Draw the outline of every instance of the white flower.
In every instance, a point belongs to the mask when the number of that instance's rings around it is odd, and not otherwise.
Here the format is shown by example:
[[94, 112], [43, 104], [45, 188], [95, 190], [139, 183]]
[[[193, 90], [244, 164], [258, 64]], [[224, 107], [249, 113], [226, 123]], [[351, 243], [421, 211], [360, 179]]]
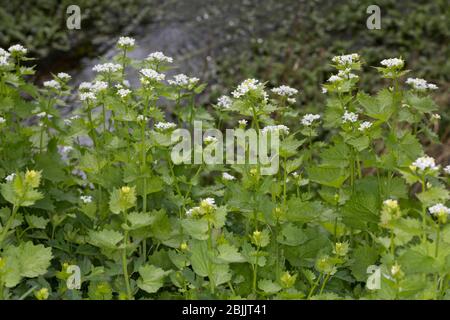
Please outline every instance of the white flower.
[[194, 211], [198, 209], [198, 207], [194, 207], [196, 208], [192, 208], [186, 211], [186, 216], [191, 217], [193, 216]]
[[336, 75], [333, 75], [326, 81], [330, 82], [334, 82], [341, 81], [342, 79], [342, 78]]
[[108, 83], [103, 81], [95, 81], [95, 82], [91, 84], [91, 88], [92, 92], [97, 93], [101, 91], [106, 90], [108, 87]]
[[36, 117], [42, 118], [46, 117], [51, 118], [54, 116], [48, 114], [45, 112], [41, 112], [35, 115], [38, 116]]
[[419, 78], [409, 78], [406, 80], [406, 84], [410, 85], [416, 90], [420, 91], [424, 91], [428, 89], [431, 90], [435, 90], [439, 88], [434, 84], [430, 83], [429, 84], [426, 80]]
[[82, 170], [78, 169], [74, 169], [73, 171], [72, 169], [72, 174], [76, 176], [78, 176], [83, 180], [87, 180], [87, 176], [85, 172]]
[[65, 125], [70, 126], [72, 123], [73, 122], [69, 119], [64, 119], [63, 121]]
[[165, 79], [165, 75], [156, 71], [155, 70], [146, 68], [147, 69], [141, 69], [140, 72], [142, 74], [145, 79], [150, 80], [158, 81], [162, 81]]
[[145, 121], [146, 121], [149, 119], [143, 115], [138, 115], [136, 118], [136, 120], [140, 122]]
[[383, 202], [383, 203], [387, 208], [392, 209], [397, 209], [398, 207], [398, 201], [396, 200], [388, 199], [384, 201]]
[[230, 173], [224, 172], [222, 173], [222, 177], [224, 180], [231, 181], [237, 179], [234, 176], [229, 174]]
[[229, 96], [223, 95], [218, 100], [218, 101], [217, 105], [222, 108], [227, 109], [231, 106], [232, 102], [231, 98]]
[[199, 80], [198, 78], [193, 77], [191, 78], [187, 76], [184, 74], [178, 74], [173, 77], [173, 80], [168, 80], [168, 82], [170, 85], [174, 85], [182, 87], [186, 87], [187, 86], [196, 84]]
[[347, 109], [342, 117], [343, 124], [344, 123], [349, 122], [353, 123], [357, 121], [358, 119], [358, 115], [356, 113], [350, 112], [347, 111]]
[[102, 64], [98, 64], [94, 66], [92, 70], [96, 72], [102, 73], [107, 72], [116, 72], [122, 69], [122, 65], [118, 64], [110, 63], [106, 63]]
[[276, 88], [273, 88], [271, 91], [281, 96], [285, 96], [289, 97], [298, 93], [298, 90], [285, 85], [283, 85]]
[[15, 44], [17, 45], [10, 46], [8, 50], [10, 53], [21, 54], [25, 54], [27, 53], [27, 49], [21, 45], [19, 44]]
[[436, 114], [432, 114], [431, 117], [432, 120], [440, 120], [441, 118], [441, 116], [440, 115], [435, 113]]
[[95, 101], [96, 99], [96, 97], [94, 93], [92, 92], [84, 92], [80, 93], [80, 100], [83, 101], [90, 100]]
[[434, 170], [438, 170], [439, 168], [435, 163], [435, 159], [432, 159], [434, 158], [428, 156], [424, 156], [417, 159], [412, 163], [412, 167], [413, 166], [420, 169], [421, 171], [425, 171], [427, 169]]
[[358, 78], [358, 76], [357, 75], [350, 72], [351, 70], [352, 69], [348, 68], [347, 69], [339, 71], [337, 76], [342, 79], [345, 78], [345, 79], [349, 79]]
[[203, 207], [211, 207], [215, 208], [216, 207], [215, 203], [215, 200], [216, 199], [208, 197], [210, 198], [206, 198], [202, 200], [201, 199], [200, 206]]
[[450, 175], [450, 165], [448, 165], [444, 168], [444, 172], [449, 175]]
[[0, 56], [3, 56], [8, 58], [10, 55], [10, 53], [2, 48], [0, 48]]
[[281, 132], [287, 134], [289, 133], [289, 129], [287, 126], [283, 125], [276, 125], [272, 126], [267, 126], [263, 128], [261, 132], [263, 133], [272, 132]]
[[6, 119], [0, 116], [0, 124], [2, 124], [6, 122]]
[[71, 120], [75, 120], [80, 119], [80, 116], [78, 115], [74, 115], [70, 117]]
[[5, 178], [6, 181], [9, 182], [13, 181], [13, 180], [16, 175], [15, 173], [12, 173], [7, 176]]
[[311, 126], [312, 124], [315, 120], [319, 120], [321, 117], [320, 115], [316, 114], [307, 114], [302, 118], [301, 123], [306, 126]]
[[62, 153], [68, 153], [73, 150], [73, 147], [71, 146], [62, 146], [60, 150], [61, 150]]
[[155, 128], [161, 130], [167, 130], [172, 129], [177, 127], [178, 126], [174, 123], [170, 122], [159, 122], [155, 124]]
[[5, 66], [9, 65], [8, 56], [0, 55], [0, 66]]
[[216, 137], [212, 136], [208, 136], [204, 138], [204, 142], [207, 144], [209, 144], [217, 142], [219, 140]]
[[146, 60], [154, 62], [161, 62], [172, 63], [174, 58], [166, 56], [161, 52], [155, 52], [150, 54], [149, 54]]
[[322, 87], [322, 93], [325, 94], [329, 91], [324, 87]]
[[338, 56], [333, 57], [332, 60], [335, 64], [336, 63], [340, 65], [345, 65], [353, 63], [358, 61], [359, 59], [359, 55], [355, 53], [351, 54], [350, 54]]
[[92, 83], [90, 82], [82, 82], [79, 86], [79, 91], [87, 91], [92, 89]]
[[248, 121], [246, 119], [242, 119], [238, 121], [238, 124], [245, 127], [247, 125]]
[[123, 98], [127, 97], [131, 92], [131, 90], [127, 89], [119, 89], [117, 92], [120, 97]]
[[361, 123], [358, 129], [360, 131], [364, 131], [370, 128], [373, 124], [374, 123], [367, 121], [365, 121]]
[[72, 77], [68, 74], [64, 72], [61, 72], [57, 74], [57, 78], [62, 79], [60, 80], [65, 80], [67, 81], [71, 79]]
[[118, 43], [117, 43], [120, 48], [133, 47], [135, 44], [135, 39], [130, 37], [121, 36], [118, 41]]
[[83, 195], [81, 196], [80, 197], [81, 201], [86, 204], [89, 203], [93, 202], [92, 201], [92, 196], [87, 196]]
[[244, 81], [231, 93], [234, 98], [239, 98], [245, 95], [249, 92], [253, 90], [257, 90], [259, 85], [260, 85], [259, 81], [255, 79], [248, 79]]
[[428, 208], [429, 212], [434, 215], [439, 214], [450, 214], [450, 208], [447, 207], [441, 203], [439, 203], [433, 206]]
[[55, 80], [49, 80], [51, 81], [47, 81], [43, 82], [43, 86], [47, 88], [52, 88], [57, 90], [61, 89], [61, 86], [59, 82]]
[[287, 98], [287, 102], [290, 104], [294, 104], [296, 101], [296, 99], [294, 98]]
[[403, 60], [399, 58], [388, 58], [390, 59], [385, 59], [380, 62], [380, 64], [386, 67], [391, 68], [393, 67], [398, 68], [402, 68], [404, 65], [404, 60]]

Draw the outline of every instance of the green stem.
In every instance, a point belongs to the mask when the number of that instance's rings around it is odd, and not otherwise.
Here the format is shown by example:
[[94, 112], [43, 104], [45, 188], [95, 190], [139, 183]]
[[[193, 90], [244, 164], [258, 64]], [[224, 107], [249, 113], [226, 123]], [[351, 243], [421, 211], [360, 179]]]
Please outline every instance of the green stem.
[[322, 294], [323, 291], [326, 285], [326, 284], [331, 276], [331, 274], [327, 274], [322, 284], [319, 294]]
[[436, 238], [435, 254], [435, 258], [437, 258], [438, 254], [439, 247], [440, 237], [440, 226], [438, 223]]
[[20, 206], [21, 205], [14, 205], [13, 208], [11, 215], [8, 220], [0, 236], [0, 250], [2, 247], [3, 241], [4, 241], [10, 229], [15, 218], [17, 212]]
[[307, 297], [308, 301], [310, 299], [314, 292], [320, 282], [322, 278], [322, 274], [320, 274], [310, 291]]
[[[124, 279], [126, 287], [128, 300], [132, 299], [131, 287], [130, 286], [129, 277], [127, 267], [127, 252], [128, 232], [129, 231], [125, 230], [124, 235], [124, 247], [122, 253], [122, 264]], [[125, 210], [124, 215], [125, 224], [127, 221], [127, 213]]]
[[252, 291], [254, 295], [256, 295], [256, 291], [257, 275], [258, 268], [259, 252], [259, 246], [258, 246], [256, 251], [255, 264], [253, 270], [253, 280]]

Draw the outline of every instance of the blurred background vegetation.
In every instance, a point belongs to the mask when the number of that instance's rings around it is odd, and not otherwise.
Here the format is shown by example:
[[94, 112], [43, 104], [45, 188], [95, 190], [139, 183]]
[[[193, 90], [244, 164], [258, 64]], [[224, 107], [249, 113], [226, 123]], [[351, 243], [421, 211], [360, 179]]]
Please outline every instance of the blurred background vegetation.
[[[177, 63], [177, 71], [200, 77], [210, 85], [202, 98], [204, 102], [214, 103], [219, 95], [227, 93], [241, 81], [249, 77], [267, 81], [272, 85], [286, 84], [299, 89], [301, 93], [297, 106], [305, 111], [323, 111], [325, 98], [319, 87], [330, 75], [329, 60], [335, 55], [354, 52], [360, 53], [366, 62], [361, 79], [364, 90], [372, 92], [383, 84], [373, 67], [385, 58], [402, 56], [407, 62], [407, 68], [412, 70], [410, 76], [423, 78], [439, 85], [439, 90], [434, 95], [441, 108], [441, 122], [438, 129], [443, 145], [430, 151], [440, 160], [450, 159], [450, 116], [448, 110], [450, 102], [449, 88], [450, 70], [450, 6], [448, 0], [376, 0], [311, 0], [307, 1], [299, 0], [116, 0], [31, 0], [27, 1], [9, 0], [3, 2], [0, 8], [0, 47], [6, 47], [17, 42], [27, 46], [36, 58], [37, 70], [36, 82], [42, 81], [52, 72], [69, 71], [78, 82], [92, 76], [90, 69], [100, 56], [111, 56], [116, 40], [121, 34], [135, 37], [140, 48], [135, 53], [135, 58], [142, 58], [152, 51], [162, 51], [174, 57]], [[82, 13], [81, 30], [67, 30], [66, 25], [66, 8], [73, 4], [79, 5]], [[370, 30], [366, 28], [367, 6], [375, 4], [381, 8], [381, 30]]]

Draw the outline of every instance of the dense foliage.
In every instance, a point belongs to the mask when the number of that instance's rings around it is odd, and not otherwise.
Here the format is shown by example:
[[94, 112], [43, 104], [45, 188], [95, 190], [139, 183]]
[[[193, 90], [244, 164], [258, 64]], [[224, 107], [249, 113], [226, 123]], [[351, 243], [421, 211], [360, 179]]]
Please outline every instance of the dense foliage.
[[[337, 71], [321, 86], [327, 105], [323, 114], [305, 114], [296, 101], [297, 90], [284, 86], [268, 90], [264, 83], [249, 78], [213, 106], [196, 105], [195, 98], [205, 87], [198, 79], [181, 75], [165, 80], [172, 58], [156, 52], [143, 61], [133, 61], [127, 55], [135, 46], [133, 38], [120, 38], [114, 61], [95, 66], [97, 78], [73, 91], [68, 74], [60, 73], [38, 88], [28, 81], [34, 70], [27, 66], [26, 49], [18, 45], [0, 52], [0, 174], [2, 178], [0, 204], [0, 299], [194, 299], [207, 298], [230, 299], [449, 299], [450, 241], [448, 190], [450, 167], [441, 168], [433, 159], [425, 155], [419, 138], [432, 132], [439, 119], [438, 107], [430, 96], [437, 86], [418, 78], [406, 78], [405, 62], [400, 58], [385, 59], [375, 67], [390, 85], [373, 95], [359, 89], [359, 74], [363, 60], [358, 54], [337, 56], [330, 62]], [[170, 135], [176, 127], [192, 128], [193, 120], [202, 120], [204, 128], [247, 127], [280, 132], [280, 169], [276, 175], [261, 175], [261, 165], [193, 165], [173, 163], [170, 154], [174, 143]], [[82, 104], [69, 119], [59, 116], [66, 97], [74, 95]], [[81, 267], [81, 289], [68, 289], [67, 283], [72, 265]], [[140, 87], [129, 88], [126, 79], [129, 68], [138, 69], [141, 76]], [[333, 132], [329, 140], [318, 139], [323, 129]], [[214, 139], [205, 139], [205, 144], [215, 144]], [[367, 272], [378, 266], [379, 272]], [[169, 116], [177, 123], [167, 122]]]

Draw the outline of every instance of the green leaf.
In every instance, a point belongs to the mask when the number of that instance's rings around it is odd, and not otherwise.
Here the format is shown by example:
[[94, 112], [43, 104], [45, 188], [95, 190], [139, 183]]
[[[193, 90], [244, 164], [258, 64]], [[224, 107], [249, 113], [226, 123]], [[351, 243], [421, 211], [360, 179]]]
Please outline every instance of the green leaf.
[[172, 271], [165, 271], [162, 269], [151, 265], [140, 266], [139, 271], [140, 277], [137, 281], [138, 287], [148, 293], [154, 293], [158, 291], [162, 287], [164, 283], [164, 278]]
[[290, 246], [296, 246], [301, 244], [307, 241], [308, 239], [301, 227], [298, 227], [291, 223], [287, 223], [282, 226], [281, 233], [278, 235], [277, 240], [280, 243]]
[[114, 249], [119, 249], [118, 245], [121, 240], [122, 242], [123, 236], [122, 234], [118, 232], [113, 230], [104, 229], [100, 231], [90, 231], [89, 234], [89, 240], [87, 241], [93, 245], [101, 248]]
[[185, 219], [181, 221], [181, 223], [182, 227], [185, 232], [193, 238], [199, 240], [204, 240], [208, 239], [208, 222], [204, 219]]
[[219, 255], [218, 256], [219, 259], [224, 261], [228, 263], [238, 263], [245, 262], [246, 260], [241, 253], [239, 253], [237, 248], [235, 246], [228, 244], [222, 244], [218, 246]]
[[6, 265], [0, 271], [0, 277], [5, 281], [5, 285], [10, 288], [17, 285], [22, 277], [31, 278], [37, 277], [45, 274], [50, 266], [50, 264], [52, 257], [52, 253], [51, 248], [45, 248], [42, 244], [36, 245], [29, 241], [20, 244], [19, 246], [10, 246], [5, 249], [3, 257], [6, 261]]
[[370, 265], [374, 265], [378, 259], [379, 254], [378, 250], [374, 247], [364, 246], [360, 246], [353, 250], [351, 257], [352, 257], [352, 263], [350, 267], [351, 271], [353, 275], [357, 281], [366, 281], [369, 276], [367, 269]]
[[25, 215], [25, 219], [27, 222], [30, 228], [41, 229], [45, 229], [45, 228], [49, 221], [49, 219], [48, 219], [33, 215]]
[[424, 192], [417, 194], [418, 199], [426, 206], [431, 206], [437, 203], [443, 202], [445, 203], [449, 198], [449, 191], [441, 187], [433, 187], [431, 188], [430, 188]]
[[394, 111], [393, 100], [393, 95], [388, 89], [382, 89], [378, 94], [376, 98], [370, 96], [364, 93], [358, 93], [357, 97], [357, 101], [363, 106], [367, 115], [373, 118], [386, 122], [390, 117]]
[[144, 213], [132, 212], [127, 215], [127, 219], [131, 226], [127, 226], [129, 231], [130, 230], [135, 230], [141, 228], [146, 227], [150, 225], [155, 221], [156, 217], [150, 213]]
[[308, 175], [310, 180], [323, 185], [338, 188], [340, 188], [344, 182], [345, 182], [349, 175], [348, 171], [341, 168], [321, 166], [315, 166], [307, 168]]
[[274, 294], [280, 291], [282, 288], [280, 285], [270, 280], [262, 279], [259, 281], [258, 282], [258, 288], [265, 292], [266, 293], [270, 294]]

